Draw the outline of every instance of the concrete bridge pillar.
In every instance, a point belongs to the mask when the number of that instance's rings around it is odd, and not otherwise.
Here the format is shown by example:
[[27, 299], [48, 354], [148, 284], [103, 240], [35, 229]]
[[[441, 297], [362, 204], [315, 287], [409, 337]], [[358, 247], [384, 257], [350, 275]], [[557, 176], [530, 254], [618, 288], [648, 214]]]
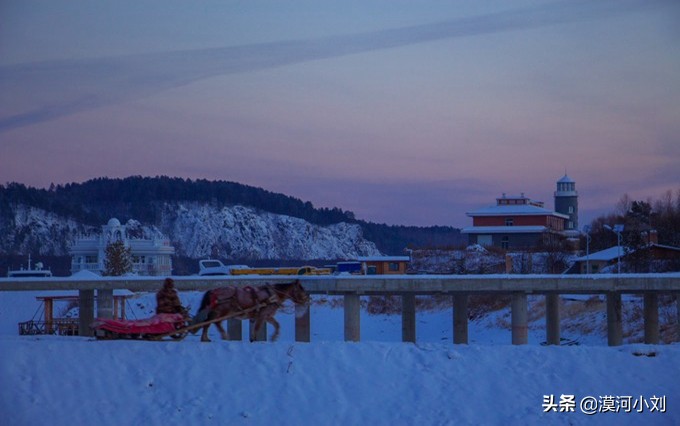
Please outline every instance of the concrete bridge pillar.
[[548, 345], [560, 345], [560, 294], [548, 294], [546, 297], [546, 339]]
[[528, 344], [528, 316], [527, 297], [526, 293], [516, 292], [512, 294], [511, 314], [512, 328], [512, 344], [517, 345]]
[[97, 317], [110, 319], [114, 318], [113, 311], [113, 290], [103, 290], [99, 289], [101, 290], [97, 290], [97, 298], [96, 302], [97, 310]]
[[360, 296], [356, 293], [349, 293], [344, 295], [344, 337], [345, 341], [352, 341], [356, 342], [360, 341]]
[[227, 320], [227, 331], [229, 335], [229, 341], [240, 341], [243, 339], [242, 332], [242, 320], [232, 318]]
[[621, 293], [609, 292], [607, 295], [607, 317], [608, 339], [608, 346], [619, 346], [623, 344], [622, 317], [622, 310]]
[[468, 294], [462, 293], [456, 293], [453, 297], [453, 344], [468, 344]]
[[79, 335], [91, 337], [94, 336], [93, 330], [89, 326], [94, 320], [94, 290], [79, 290]]
[[658, 293], [644, 293], [644, 304], [643, 308], [644, 318], [644, 342], [647, 344], [658, 344], [660, 339], [659, 319], [658, 310]]
[[416, 298], [414, 294], [405, 294], [401, 296], [402, 300], [402, 341], [407, 342], [416, 343]]
[[305, 307], [305, 312], [300, 316], [295, 318], [295, 342], [310, 342], [311, 333], [310, 312], [310, 307], [309, 305]]

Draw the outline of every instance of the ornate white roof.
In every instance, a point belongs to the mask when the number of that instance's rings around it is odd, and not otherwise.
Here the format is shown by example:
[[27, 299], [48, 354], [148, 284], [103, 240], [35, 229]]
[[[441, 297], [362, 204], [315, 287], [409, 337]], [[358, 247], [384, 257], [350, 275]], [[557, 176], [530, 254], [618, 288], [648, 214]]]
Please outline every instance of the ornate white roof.
[[121, 226], [121, 225], [120, 221], [116, 218], [112, 218], [108, 221], [107, 226], [112, 227], [117, 227]]

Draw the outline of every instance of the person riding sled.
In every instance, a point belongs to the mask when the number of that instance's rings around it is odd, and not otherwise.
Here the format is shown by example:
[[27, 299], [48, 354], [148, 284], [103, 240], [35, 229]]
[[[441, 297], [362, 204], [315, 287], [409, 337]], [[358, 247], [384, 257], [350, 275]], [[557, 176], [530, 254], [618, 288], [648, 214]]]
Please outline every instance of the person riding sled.
[[188, 310], [182, 305], [177, 292], [174, 286], [174, 281], [170, 278], [166, 278], [162, 288], [156, 294], [157, 307], [156, 308], [156, 314], [167, 313], [180, 313], [187, 317], [188, 317]]

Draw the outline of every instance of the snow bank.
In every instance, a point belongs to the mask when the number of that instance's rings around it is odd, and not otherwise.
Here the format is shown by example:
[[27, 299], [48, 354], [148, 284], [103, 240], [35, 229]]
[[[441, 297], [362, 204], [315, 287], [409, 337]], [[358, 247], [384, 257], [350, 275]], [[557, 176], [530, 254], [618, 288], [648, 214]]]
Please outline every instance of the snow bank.
[[[514, 346], [453, 346], [449, 344], [361, 343], [328, 342], [316, 343], [271, 343], [215, 342], [206, 345], [191, 337], [181, 342], [99, 341], [76, 337], [1, 337], [0, 348], [3, 358], [0, 367], [0, 409], [7, 425], [44, 424], [47, 418], [51, 425], [98, 424], [268, 425], [339, 424], [353, 425], [450, 424], [672, 424], [680, 424], [679, 385], [674, 373], [680, 360], [680, 346], [566, 347]], [[544, 396], [553, 394], [558, 402], [562, 394], [574, 395], [576, 402], [588, 397], [625, 396], [643, 397], [646, 402], [665, 395], [666, 412], [598, 413], [588, 417], [576, 405], [575, 412], [544, 412]]]

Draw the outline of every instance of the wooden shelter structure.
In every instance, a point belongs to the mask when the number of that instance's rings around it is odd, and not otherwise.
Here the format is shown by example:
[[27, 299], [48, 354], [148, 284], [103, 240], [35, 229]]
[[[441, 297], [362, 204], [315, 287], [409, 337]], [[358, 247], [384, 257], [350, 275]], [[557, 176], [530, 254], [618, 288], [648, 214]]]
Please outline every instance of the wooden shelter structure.
[[[19, 335], [69, 335], [71, 336], [79, 334], [79, 317], [54, 317], [55, 302], [64, 302], [76, 305], [79, 303], [79, 295], [74, 295], [59, 295], [37, 296], [36, 300], [42, 303], [41, 313], [37, 320], [35, 317], [31, 320], [18, 323]], [[126, 295], [113, 295], [113, 319], [126, 319], [125, 307]]]

